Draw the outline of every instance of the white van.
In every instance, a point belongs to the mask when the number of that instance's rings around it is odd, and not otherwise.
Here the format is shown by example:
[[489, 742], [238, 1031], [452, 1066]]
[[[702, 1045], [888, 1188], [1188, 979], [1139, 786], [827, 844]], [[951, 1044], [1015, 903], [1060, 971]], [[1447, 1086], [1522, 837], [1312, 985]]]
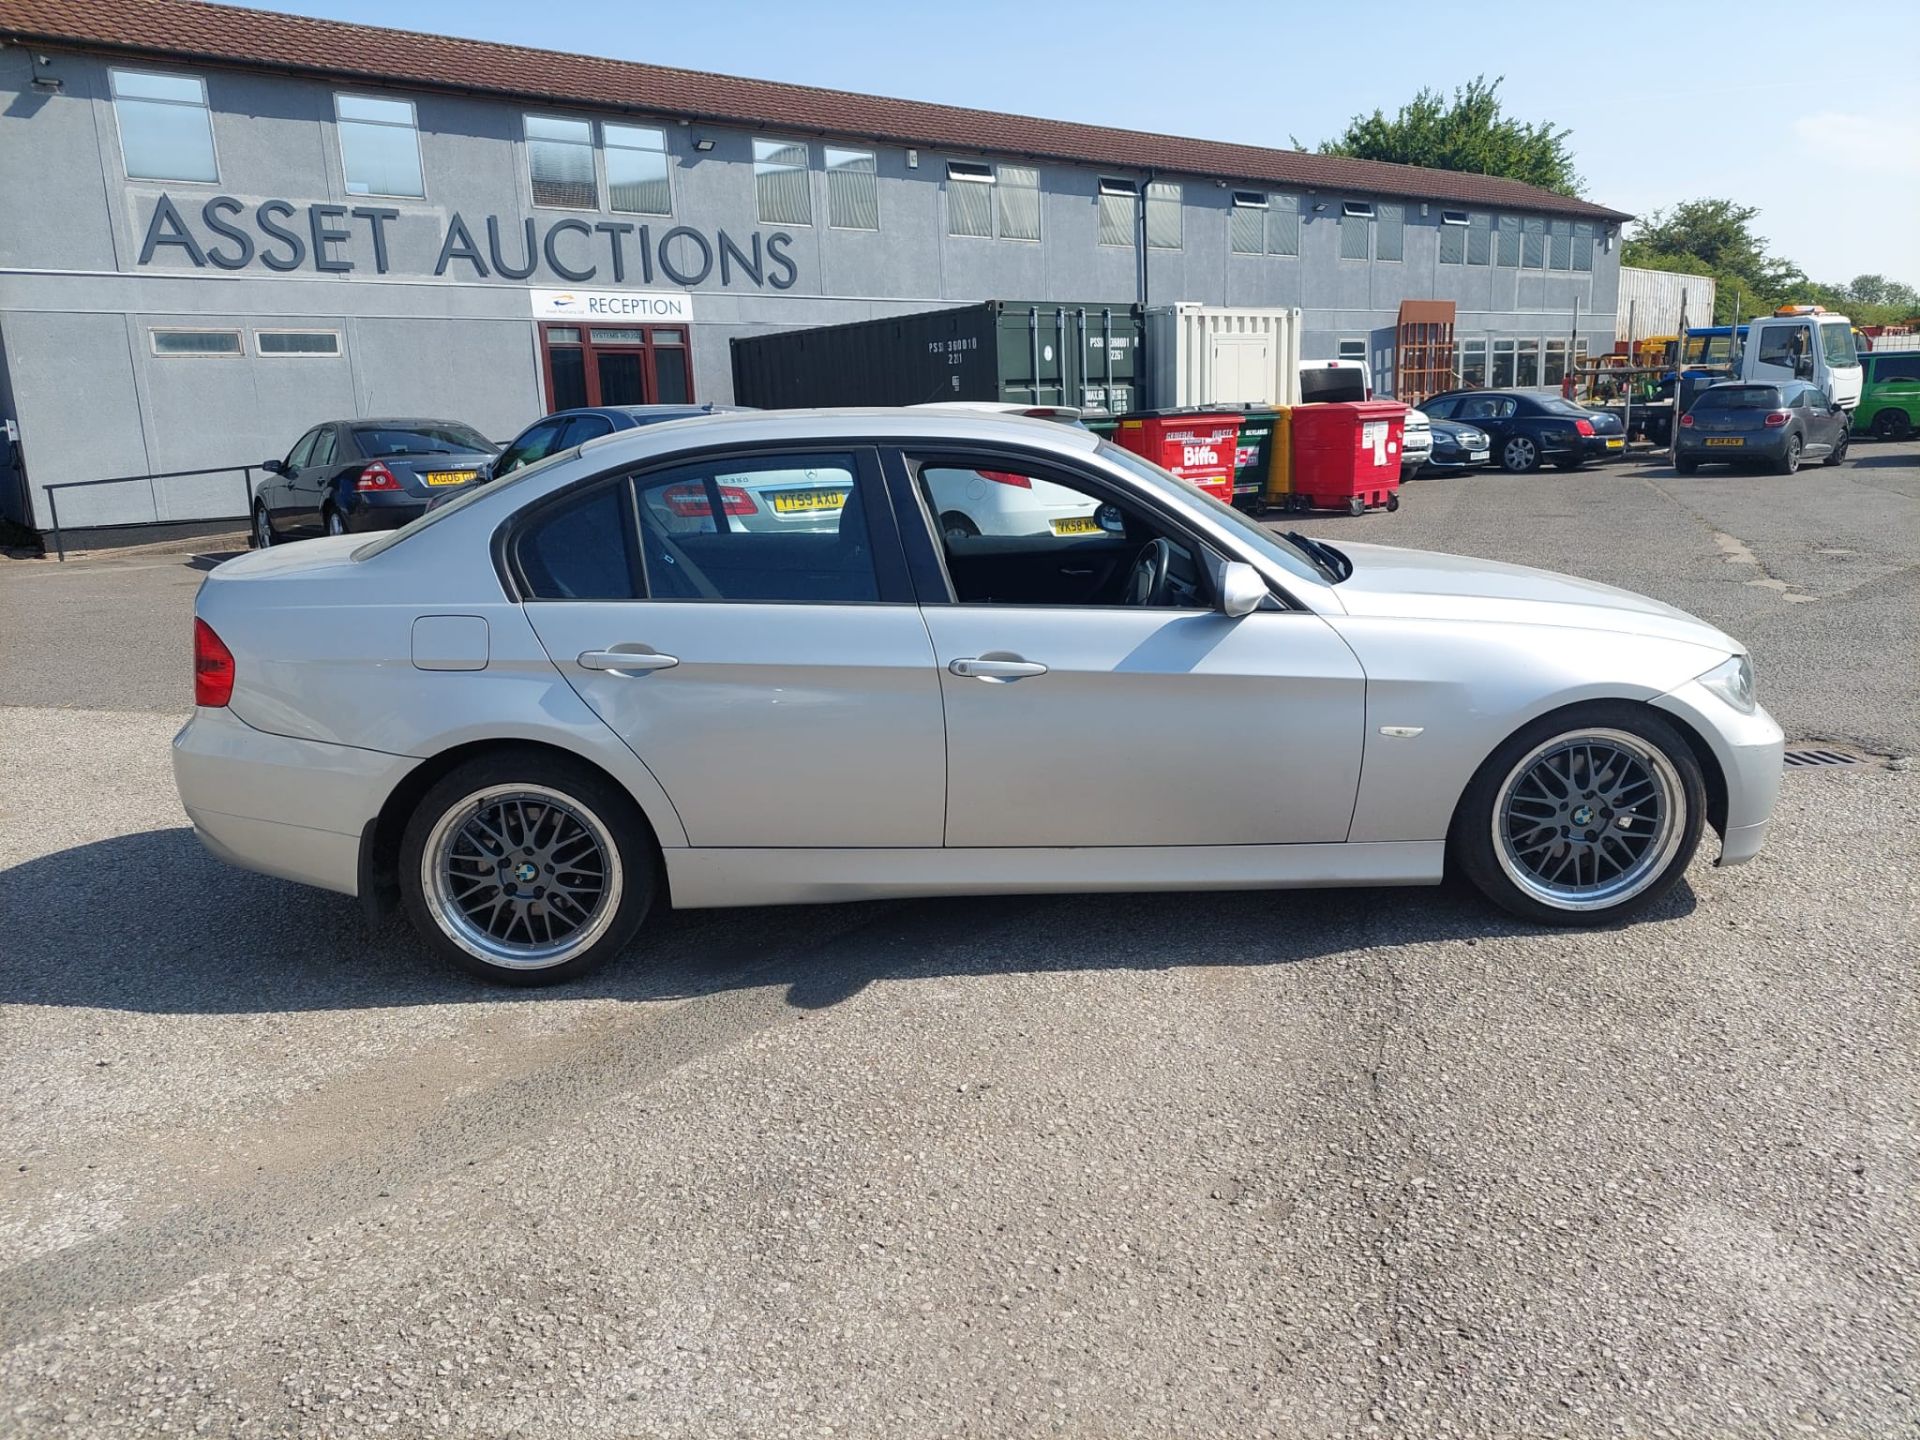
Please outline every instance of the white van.
[[1864, 374], [1856, 351], [1851, 320], [1816, 306], [1784, 306], [1769, 316], [1757, 317], [1749, 322], [1740, 360], [1740, 380], [1775, 383], [1800, 379], [1816, 384], [1835, 403], [1850, 411], [1860, 402]]

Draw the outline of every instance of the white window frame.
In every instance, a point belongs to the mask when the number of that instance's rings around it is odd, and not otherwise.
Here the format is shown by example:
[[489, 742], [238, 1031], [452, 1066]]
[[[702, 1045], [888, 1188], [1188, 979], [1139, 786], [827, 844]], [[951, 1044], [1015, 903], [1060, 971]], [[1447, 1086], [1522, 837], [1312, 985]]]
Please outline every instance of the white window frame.
[[1128, 237], [1124, 242], [1106, 240], [1103, 235], [1097, 237], [1097, 243], [1108, 248], [1137, 248], [1140, 238], [1138, 233], [1144, 199], [1139, 181], [1115, 176], [1098, 176], [1096, 184], [1096, 224], [1098, 229], [1104, 229], [1099, 213], [1104, 208], [1103, 201], [1109, 197], [1117, 198], [1126, 197], [1132, 200], [1132, 208]]
[[[754, 187], [756, 223], [760, 225], [794, 226], [814, 229], [813, 217], [814, 213], [812, 186], [812, 146], [810, 141], [795, 137], [766, 134], [754, 134], [750, 140], [750, 154]], [[806, 158], [799, 171], [806, 178], [807, 202], [807, 219], [803, 221], [769, 220], [761, 215], [758, 181], [761, 177], [760, 167], [763, 161], [754, 148], [762, 144], [786, 147], [796, 146], [804, 151]]]
[[[1369, 340], [1365, 337], [1342, 337], [1336, 343], [1336, 358], [1342, 360], [1353, 360], [1366, 361], [1370, 358], [1368, 354]], [[1350, 354], [1349, 347], [1355, 347]]]
[[[218, 188], [221, 184], [222, 167], [216, 130], [212, 123], [210, 98], [204, 77], [186, 72], [126, 66], [110, 66], [108, 99], [115, 118], [116, 141], [120, 148], [123, 175], [127, 180], [157, 183], [202, 185]], [[159, 176], [133, 176], [128, 165], [115, 78], [122, 73], [132, 75], [146, 75], [175, 80], [191, 80], [199, 86], [201, 94], [201, 107], [206, 113], [209, 141], [216, 176], [211, 180], [198, 180]], [[129, 97], [142, 103], [171, 104], [185, 104], [177, 101], [150, 100], [145, 97]]]
[[[274, 328], [256, 328], [253, 332], [253, 353], [259, 358], [273, 360], [309, 360], [342, 358], [344, 354], [344, 336], [340, 330], [329, 328]], [[332, 352], [299, 351], [271, 351], [261, 346], [260, 338], [269, 335], [329, 335], [336, 341]]]
[[[1141, 192], [1142, 215], [1145, 220], [1146, 244], [1148, 249], [1166, 252], [1176, 252], [1184, 250], [1184, 186], [1180, 181], [1156, 179], [1148, 182]], [[1163, 206], [1169, 203], [1168, 196], [1164, 193], [1157, 197], [1153, 194], [1156, 188], [1172, 192], [1171, 202], [1174, 208], [1177, 228], [1176, 242], [1170, 245], [1156, 244], [1153, 239], [1152, 208], [1156, 201]]]
[[[1236, 189], [1230, 192], [1228, 227], [1229, 256], [1265, 256], [1268, 237], [1268, 222], [1272, 207], [1271, 197], [1268, 192]], [[1241, 250], [1234, 245], [1234, 227], [1240, 211], [1257, 212], [1259, 218], [1260, 244], [1256, 250]]]
[[[596, 121], [579, 116], [553, 112], [523, 111], [521, 140], [524, 157], [524, 169], [528, 182], [528, 200], [532, 208], [576, 214], [601, 214], [601, 202], [606, 196], [603, 169], [600, 159], [600, 132]], [[586, 124], [588, 131], [588, 148], [593, 162], [595, 201], [592, 207], [557, 205], [535, 199], [532, 166], [532, 148], [536, 140], [526, 132], [528, 120], [548, 120], [572, 124]], [[549, 140], [545, 143], [573, 144], [578, 142]]]
[[[340, 162], [343, 190], [349, 198], [385, 198], [424, 201], [428, 198], [427, 174], [420, 142], [416, 101], [407, 98], [349, 90], [333, 92], [336, 150]], [[406, 128], [412, 133], [416, 165], [420, 178], [420, 193], [415, 195], [373, 190], [356, 191], [352, 189], [347, 166], [347, 152], [343, 127], [348, 124], [376, 125], [394, 129]], [[392, 122], [354, 119], [346, 120], [340, 114], [340, 102], [343, 98], [365, 100], [406, 105], [411, 118], [408, 126], [402, 127]]]
[[[211, 360], [247, 359], [248, 351], [244, 328], [234, 326], [149, 325], [147, 331], [151, 355], [160, 359]], [[160, 348], [157, 337], [162, 334], [225, 334], [234, 336], [238, 349], [232, 352], [186, 351], [167, 351]]]
[[[1345, 201], [1341, 203], [1340, 222], [1336, 236], [1337, 263], [1372, 264], [1374, 255], [1374, 233], [1376, 218], [1375, 207], [1371, 202]], [[1345, 227], [1349, 220], [1366, 222], [1366, 253], [1362, 256], [1350, 256], [1345, 253]]]
[[[946, 238], [990, 241], [996, 238], [997, 227], [993, 191], [998, 182], [997, 169], [990, 163], [978, 160], [947, 158], [944, 191], [946, 195]], [[957, 185], [986, 187], [986, 213], [987, 227], [985, 233], [957, 232], [953, 229], [952, 186]]]
[[[619, 120], [600, 122], [596, 129], [597, 170], [604, 183], [604, 207], [609, 213], [621, 215], [639, 215], [657, 219], [673, 218], [675, 211], [676, 198], [673, 175], [673, 152], [670, 134], [666, 127]], [[662, 142], [659, 152], [665, 160], [668, 206], [664, 213], [622, 209], [614, 206], [613, 183], [606, 165], [606, 153], [610, 148], [642, 153], [653, 153], [650, 148], [609, 142], [606, 132], [609, 125], [630, 130], [647, 130], [660, 134]]]
[[1036, 234], [1031, 237], [1006, 235], [1001, 231], [1000, 186], [1004, 183], [1001, 173], [1003, 166], [997, 163], [994, 167], [994, 179], [993, 208], [995, 239], [1012, 243], [1040, 244], [1045, 234], [1044, 205], [1045, 188], [1041, 169], [1038, 164], [1016, 166], [1015, 168], [1031, 171], [1034, 177]]
[[[852, 233], [878, 233], [882, 230], [879, 198], [878, 151], [872, 148], [838, 145], [823, 143], [823, 173], [827, 210], [827, 228]], [[872, 176], [874, 183], [874, 222], [873, 226], [841, 225], [835, 221], [833, 203], [833, 158], [836, 154], [843, 156], [862, 156], [873, 162]]]

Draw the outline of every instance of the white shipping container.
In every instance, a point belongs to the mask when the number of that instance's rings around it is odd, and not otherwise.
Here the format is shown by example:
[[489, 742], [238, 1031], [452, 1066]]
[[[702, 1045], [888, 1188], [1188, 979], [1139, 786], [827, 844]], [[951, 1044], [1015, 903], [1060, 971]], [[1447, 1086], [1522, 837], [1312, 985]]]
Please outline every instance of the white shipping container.
[[1678, 335], [1683, 297], [1688, 328], [1712, 326], [1716, 286], [1713, 277], [1622, 266], [1620, 271], [1615, 340], [1627, 340], [1630, 314], [1634, 339]]
[[1143, 380], [1145, 408], [1158, 409], [1204, 405], [1292, 405], [1300, 403], [1299, 377], [1302, 310], [1295, 308], [1249, 308], [1209, 306], [1191, 302], [1150, 308], [1145, 312], [1145, 368]]

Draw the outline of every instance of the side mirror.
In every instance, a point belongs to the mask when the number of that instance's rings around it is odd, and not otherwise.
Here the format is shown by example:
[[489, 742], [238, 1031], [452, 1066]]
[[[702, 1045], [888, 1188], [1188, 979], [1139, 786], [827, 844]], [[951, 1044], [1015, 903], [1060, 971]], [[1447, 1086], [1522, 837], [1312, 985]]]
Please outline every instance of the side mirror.
[[260, 467], [265, 473], [278, 475], [286, 473], [286, 466], [282, 460], [275, 458], [271, 458], [262, 462]]
[[1266, 584], [1254, 567], [1244, 562], [1230, 561], [1222, 567], [1219, 583], [1220, 597], [1219, 610], [1230, 618], [1240, 618], [1258, 609], [1269, 593]]

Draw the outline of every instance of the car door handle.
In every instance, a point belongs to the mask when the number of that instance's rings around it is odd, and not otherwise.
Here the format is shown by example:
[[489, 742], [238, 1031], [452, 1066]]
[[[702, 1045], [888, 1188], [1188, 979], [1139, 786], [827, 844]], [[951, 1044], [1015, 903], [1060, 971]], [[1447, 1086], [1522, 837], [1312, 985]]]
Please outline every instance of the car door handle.
[[1044, 675], [1049, 668], [1044, 664], [1017, 659], [985, 658], [968, 657], [952, 660], [948, 668], [955, 676], [993, 680], [1007, 680]]
[[680, 663], [679, 657], [646, 651], [601, 650], [582, 652], [576, 659], [581, 668], [597, 671], [620, 673], [648, 672], [673, 668]]

